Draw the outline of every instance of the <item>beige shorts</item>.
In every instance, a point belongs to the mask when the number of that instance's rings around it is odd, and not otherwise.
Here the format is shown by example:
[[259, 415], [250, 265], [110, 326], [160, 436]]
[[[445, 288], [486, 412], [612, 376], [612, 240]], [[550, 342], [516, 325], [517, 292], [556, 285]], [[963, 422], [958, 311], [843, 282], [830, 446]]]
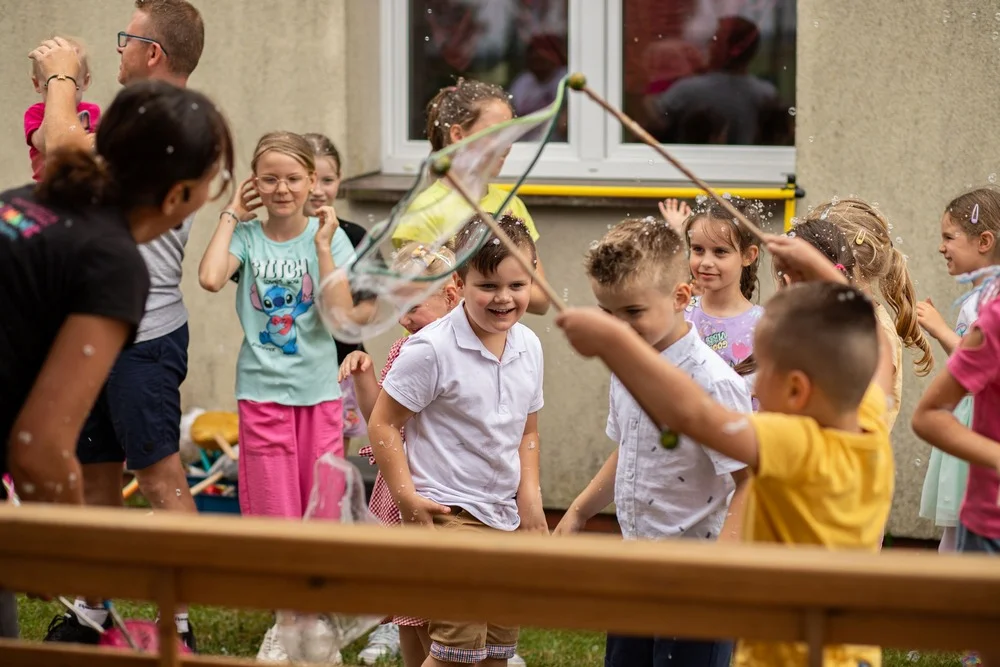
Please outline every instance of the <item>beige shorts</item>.
[[[428, 633], [432, 641], [430, 654], [438, 660], [449, 662], [474, 664], [486, 659], [508, 659], [515, 656], [519, 631], [518, 627], [502, 626], [486, 622], [467, 622], [435, 621], [431, 620], [428, 625]], [[484, 524], [468, 512], [458, 507], [452, 507], [452, 514], [436, 516], [434, 520], [435, 526], [438, 530], [474, 532], [501, 532]]]

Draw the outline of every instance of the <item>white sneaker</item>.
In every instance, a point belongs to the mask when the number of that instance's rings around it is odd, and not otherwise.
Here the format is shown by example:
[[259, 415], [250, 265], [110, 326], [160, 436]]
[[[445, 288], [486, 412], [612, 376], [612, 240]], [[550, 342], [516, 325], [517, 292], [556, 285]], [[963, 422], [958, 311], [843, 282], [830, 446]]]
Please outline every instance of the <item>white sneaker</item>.
[[376, 628], [369, 636], [367, 646], [358, 654], [358, 658], [364, 665], [375, 665], [380, 658], [397, 656], [399, 652], [399, 627], [394, 624], [384, 624]]
[[523, 658], [516, 653], [513, 657], [508, 659], [507, 663], [508, 667], [526, 667], [526, 664]]

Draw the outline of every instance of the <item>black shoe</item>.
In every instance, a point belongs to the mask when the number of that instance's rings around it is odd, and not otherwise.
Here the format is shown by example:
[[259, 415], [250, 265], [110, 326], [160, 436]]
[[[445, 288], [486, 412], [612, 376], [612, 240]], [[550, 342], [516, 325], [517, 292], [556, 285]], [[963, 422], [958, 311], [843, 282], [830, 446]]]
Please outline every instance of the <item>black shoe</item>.
[[183, 633], [178, 633], [178, 636], [181, 642], [193, 653], [197, 653], [197, 643], [195, 634], [193, 628], [189, 620], [188, 625], [188, 630]]
[[[74, 643], [95, 645], [99, 643], [100, 635], [96, 630], [80, 622], [76, 614], [68, 613], [57, 616], [51, 621], [44, 642]], [[112, 627], [112, 622], [109, 616], [102, 626], [106, 631]]]

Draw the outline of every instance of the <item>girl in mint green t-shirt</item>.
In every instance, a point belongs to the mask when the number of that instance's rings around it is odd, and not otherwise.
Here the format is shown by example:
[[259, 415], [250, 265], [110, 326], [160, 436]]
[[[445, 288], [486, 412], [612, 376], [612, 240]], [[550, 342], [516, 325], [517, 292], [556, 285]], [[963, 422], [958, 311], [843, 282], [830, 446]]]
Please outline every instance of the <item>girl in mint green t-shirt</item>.
[[[267, 133], [258, 143], [251, 165], [254, 175], [242, 183], [229, 208], [221, 212], [219, 224], [199, 267], [199, 283], [208, 291], [218, 292], [231, 278], [237, 282], [236, 309], [245, 335], [237, 363], [236, 394], [239, 416], [239, 495], [243, 514], [301, 518], [308, 503], [315, 460], [331, 451], [343, 457], [342, 412], [336, 343], [322, 325], [315, 300], [324, 278], [355, 260], [353, 247], [331, 207], [322, 207], [313, 218], [302, 212], [316, 177], [313, 151], [304, 138], [289, 132]], [[326, 301], [350, 313], [354, 305], [347, 281], [331, 281], [323, 296]], [[258, 219], [251, 211], [263, 207], [267, 212], [267, 220]]]

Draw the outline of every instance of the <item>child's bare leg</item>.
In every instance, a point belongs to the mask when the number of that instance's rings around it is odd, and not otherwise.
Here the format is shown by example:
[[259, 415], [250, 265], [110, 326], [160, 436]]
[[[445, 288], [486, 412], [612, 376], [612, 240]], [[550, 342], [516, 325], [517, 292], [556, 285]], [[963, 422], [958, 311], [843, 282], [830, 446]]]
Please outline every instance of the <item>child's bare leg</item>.
[[506, 658], [502, 659], [497, 659], [489, 658], [485, 660], [478, 663], [478, 667], [507, 667], [508, 661]]
[[400, 653], [405, 667], [421, 667], [429, 654], [430, 640], [426, 630], [426, 626], [409, 626], [399, 625]]

